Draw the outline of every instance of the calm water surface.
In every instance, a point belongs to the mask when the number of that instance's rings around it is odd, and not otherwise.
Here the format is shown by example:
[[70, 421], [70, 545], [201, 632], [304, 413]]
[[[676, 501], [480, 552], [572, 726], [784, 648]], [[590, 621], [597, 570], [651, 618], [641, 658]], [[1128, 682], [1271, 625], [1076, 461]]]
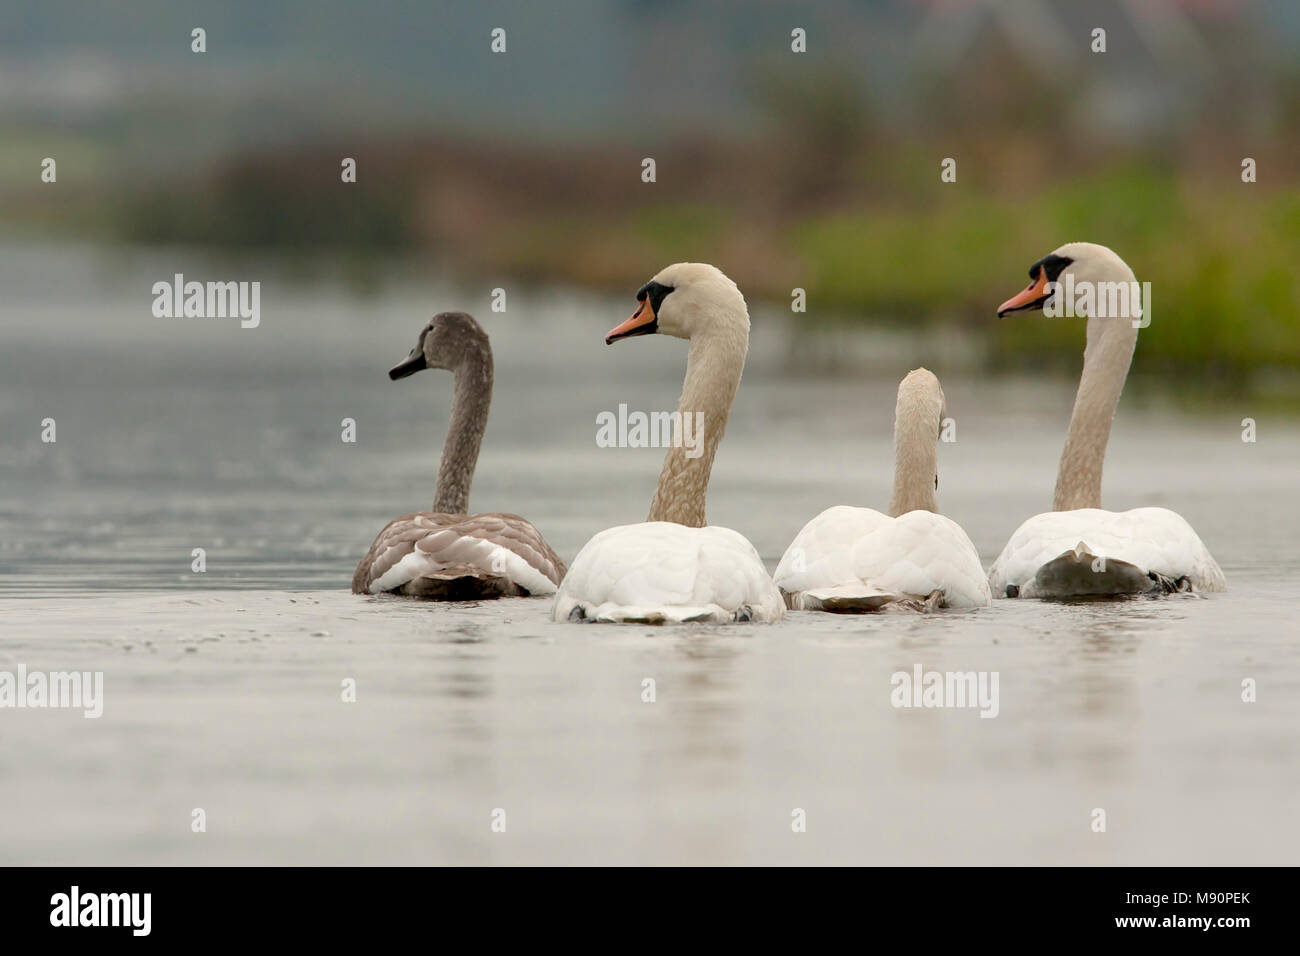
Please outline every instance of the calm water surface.
[[[529, 516], [567, 559], [598, 529], [645, 518], [662, 452], [595, 447], [595, 415], [607, 409], [672, 409], [679, 391], [686, 344], [656, 337], [603, 346], [603, 333], [628, 314], [632, 296], [611, 300], [511, 286], [506, 314], [492, 314], [487, 292], [394, 278], [368, 298], [327, 277], [314, 284], [180, 253], [101, 254], [4, 247], [0, 270], [0, 669], [103, 671], [105, 716], [86, 721], [78, 711], [0, 710], [0, 863], [735, 863], [1294, 863], [1300, 843], [1291, 810], [1300, 780], [1300, 662], [1293, 611], [1300, 598], [1300, 519], [1294, 510], [1300, 431], [1238, 400], [1193, 418], [1152, 400], [1139, 353], [1107, 457], [1107, 506], [1170, 505], [1190, 520], [1222, 563], [1232, 590], [1218, 596], [1069, 604], [1002, 601], [980, 612], [847, 618], [796, 613], [779, 626], [597, 628], [548, 622], [546, 600], [432, 607], [346, 593], [355, 561], [389, 517], [428, 505], [452, 392], [449, 373], [429, 371], [395, 384], [385, 378], [434, 310], [465, 307], [482, 321], [496, 348], [497, 387], [472, 506]], [[924, 346], [876, 333], [798, 341], [780, 311], [755, 309], [751, 356], [710, 488], [709, 520], [745, 532], [772, 567], [803, 522], [829, 504], [888, 504], [894, 387], [909, 367], [935, 361]], [[940, 507], [967, 529], [987, 565], [1022, 518], [1048, 507], [1074, 383], [1058, 380], [994, 380], [963, 370], [951, 341], [937, 353], [958, 441], [941, 447]], [[149, 286], [179, 270], [199, 279], [260, 278], [263, 324], [243, 331], [236, 320], [153, 319]], [[920, 664], [927, 670], [998, 671], [1000, 714], [892, 708], [890, 675]], [[868, 373], [852, 377], [818, 375], [794, 357], [834, 350]], [[1256, 417], [1260, 440], [1242, 443], [1240, 420]], [[356, 680], [357, 703], [340, 702], [340, 681]], [[40, 442], [43, 418], [56, 419], [57, 443]], [[206, 810], [208, 832], [190, 832], [193, 808]], [[356, 444], [340, 441], [342, 419], [356, 419]], [[791, 832], [792, 809], [807, 811], [807, 833]], [[1243, 679], [1257, 681], [1258, 702], [1241, 703]], [[1107, 832], [1091, 832], [1092, 809], [1106, 809]], [[207, 573], [190, 571], [195, 547], [206, 549]], [[506, 810], [507, 832], [490, 831], [493, 809]], [[655, 680], [656, 701], [642, 702], [645, 679]]]

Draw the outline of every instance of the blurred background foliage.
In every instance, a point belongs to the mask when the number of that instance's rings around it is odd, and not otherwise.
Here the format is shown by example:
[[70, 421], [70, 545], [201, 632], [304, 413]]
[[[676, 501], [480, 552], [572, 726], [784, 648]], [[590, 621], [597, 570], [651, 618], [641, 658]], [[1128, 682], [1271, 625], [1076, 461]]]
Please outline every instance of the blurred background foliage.
[[[138, 3], [128, 12], [20, 0], [0, 14], [0, 195], [7, 234], [46, 241], [195, 245], [289, 258], [344, 255], [376, 283], [396, 257], [459, 276], [561, 283], [629, 293], [666, 262], [698, 258], [720, 265], [752, 299], [788, 304], [793, 287], [807, 289], [807, 321], [881, 324], [939, 334], [954, 327], [987, 340], [987, 363], [1002, 367], [1076, 364], [1082, 336], [1068, 321], [995, 320], [995, 305], [1023, 286], [1026, 266], [1066, 240], [1109, 244], [1153, 287], [1153, 322], [1139, 345], [1145, 371], [1233, 388], [1300, 375], [1300, 184], [1300, 3], [1214, 0], [1078, 4], [984, 0], [795, 3], [659, 2], [440, 5], [437, 10], [381, 3], [363, 13], [347, 3]], [[57, 193], [38, 182], [39, 161], [52, 154], [60, 163]], [[206, 23], [209, 53], [189, 53], [189, 29]], [[508, 53], [488, 53], [489, 29], [508, 29]], [[791, 26], [808, 30], [808, 54], [790, 53]], [[1090, 53], [1092, 27], [1107, 28], [1107, 53]], [[357, 159], [358, 182], [339, 182], [343, 156]], [[1257, 160], [1258, 183], [1241, 182], [1241, 160]], [[939, 181], [944, 157], [957, 160], [957, 182]], [[656, 159], [657, 182], [641, 182], [642, 158]]]

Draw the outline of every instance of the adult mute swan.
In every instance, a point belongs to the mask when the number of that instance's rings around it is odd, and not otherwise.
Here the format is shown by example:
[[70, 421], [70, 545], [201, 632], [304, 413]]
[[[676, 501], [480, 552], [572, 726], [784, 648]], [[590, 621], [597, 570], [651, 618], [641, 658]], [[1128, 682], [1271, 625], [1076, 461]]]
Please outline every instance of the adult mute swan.
[[677, 263], [662, 270], [637, 292], [638, 308], [632, 317], [606, 334], [606, 344], [637, 335], [660, 333], [690, 340], [686, 374], [678, 410], [677, 435], [685, 415], [696, 414], [701, 446], [688, 449], [676, 440], [666, 454], [647, 522], [608, 529], [594, 536], [577, 555], [556, 596], [552, 617], [558, 621], [673, 623], [691, 621], [773, 621], [784, 617], [785, 607], [755, 548], [740, 534], [724, 527], [706, 526], [705, 499], [711, 468], [742, 373], [748, 346], [749, 320], [745, 302], [737, 286], [717, 268], [707, 264]]
[[998, 316], [1052, 306], [1053, 312], [1088, 316], [1083, 368], [1056, 481], [1053, 511], [1030, 518], [1019, 527], [989, 571], [989, 584], [996, 596], [1047, 598], [1191, 590], [1220, 591], [1227, 587], [1221, 570], [1191, 526], [1179, 515], [1165, 508], [1145, 507], [1118, 513], [1101, 510], [1101, 486], [1104, 456], [1117, 403], [1130, 366], [1142, 317], [1140, 294], [1133, 271], [1109, 247], [1077, 241], [1064, 245], [1029, 267], [1030, 286], [998, 307]]
[[394, 382], [430, 367], [454, 372], [454, 396], [449, 429], [444, 444], [432, 511], [407, 514], [392, 521], [382, 530], [356, 568], [351, 589], [357, 594], [386, 592], [437, 600], [471, 600], [553, 594], [566, 571], [563, 563], [532, 524], [518, 515], [502, 513], [468, 514], [468, 497], [489, 411], [493, 382], [493, 359], [487, 335], [468, 313], [449, 312], [436, 315], [422, 331], [408, 358], [388, 373]]
[[990, 604], [990, 590], [977, 551], [959, 524], [937, 513], [937, 448], [946, 405], [941, 386], [935, 374], [923, 368], [910, 372], [899, 385], [895, 417], [895, 465], [893, 493], [888, 516], [868, 508], [835, 505], [806, 523], [782, 558], [773, 578], [790, 608], [848, 613], [875, 610], [896, 601], [927, 609], [937, 606], [968, 608]]

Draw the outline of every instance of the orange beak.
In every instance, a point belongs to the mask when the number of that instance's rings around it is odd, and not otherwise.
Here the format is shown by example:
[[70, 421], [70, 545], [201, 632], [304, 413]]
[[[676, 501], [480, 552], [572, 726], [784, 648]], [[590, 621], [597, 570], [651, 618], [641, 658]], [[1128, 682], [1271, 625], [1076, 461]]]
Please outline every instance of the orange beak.
[[628, 319], [608, 332], [605, 340], [607, 345], [623, 338], [656, 332], [657, 326], [657, 317], [651, 304], [649, 295], [646, 295], [636, 312]]
[[1046, 289], [1047, 281], [1047, 271], [1040, 266], [1038, 275], [1029, 285], [1026, 289], [1004, 302], [998, 307], [997, 314], [999, 318], [1010, 312], [1040, 307], [1043, 300], [1049, 296]]

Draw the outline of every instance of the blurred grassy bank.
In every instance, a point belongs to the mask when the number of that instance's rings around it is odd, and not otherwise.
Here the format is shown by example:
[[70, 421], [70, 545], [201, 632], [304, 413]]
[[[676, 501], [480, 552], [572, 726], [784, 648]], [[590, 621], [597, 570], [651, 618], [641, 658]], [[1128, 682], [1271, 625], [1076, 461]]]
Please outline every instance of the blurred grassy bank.
[[[333, 145], [240, 158], [203, 177], [126, 190], [101, 218], [111, 233], [147, 243], [178, 242], [293, 253], [344, 252], [379, 269], [394, 256], [414, 256], [431, 267], [487, 280], [510, 278], [568, 283], [629, 293], [664, 263], [692, 258], [716, 263], [736, 279], [750, 298], [789, 303], [794, 287], [807, 290], [807, 321], [920, 324], [938, 333], [955, 324], [996, 337], [995, 360], [1008, 365], [1077, 362], [1081, 334], [1069, 320], [995, 321], [995, 305], [1022, 287], [1028, 265], [1063, 242], [1084, 239], [1110, 245], [1152, 286], [1153, 322], [1141, 339], [1144, 369], [1176, 375], [1194, 372], [1232, 385], [1265, 370], [1300, 371], [1300, 288], [1294, 278], [1300, 243], [1300, 189], [1243, 183], [1229, 160], [1191, 177], [1136, 158], [1051, 176], [1052, 155], [1022, 157], [1023, 177], [1001, 167], [991, 179], [978, 153], [958, 158], [958, 182], [939, 182], [940, 151], [914, 146], [802, 175], [798, 155], [764, 150], [761, 144], [681, 143], [657, 152], [657, 183], [640, 182], [641, 156], [629, 149], [605, 148], [521, 152], [494, 144], [453, 141], [387, 144], [360, 152]], [[354, 185], [339, 181], [342, 155], [356, 156], [360, 175]]]
[[[983, 345], [984, 363], [1002, 367], [1077, 366], [1082, 334], [1072, 320], [995, 320], [995, 306], [1023, 286], [1028, 265], [1066, 241], [1089, 240], [1112, 246], [1152, 287], [1152, 325], [1142, 333], [1142, 369], [1171, 381], [1237, 388], [1271, 381], [1300, 394], [1300, 286], [1295, 279], [1300, 233], [1300, 78], [1292, 85], [1286, 115], [1264, 136], [1239, 127], [1224, 113], [1213, 130], [1197, 125], [1134, 143], [1077, 133], [1054, 107], [1063, 93], [1001, 63], [979, 111], [954, 103], [944, 87], [919, 114], [930, 125], [906, 131], [870, 114], [846, 73], [753, 82], [765, 123], [746, 136], [723, 137], [701, 131], [572, 142], [452, 135], [314, 142], [220, 155], [204, 167], [152, 165], [148, 174], [92, 137], [64, 143], [58, 189], [24, 174], [0, 180], [6, 224], [20, 231], [129, 243], [207, 245], [237, 253], [346, 263], [355, 282], [377, 284], [394, 261], [483, 282], [539, 281], [630, 293], [667, 262], [693, 259], [714, 262], [736, 280], [750, 299], [789, 304], [794, 288], [806, 290], [806, 323], [887, 323], [937, 335], [956, 328]], [[1259, 183], [1241, 182], [1241, 155], [1246, 149], [1258, 163]], [[946, 156], [957, 160], [956, 182], [941, 182], [940, 163]], [[341, 182], [342, 158], [357, 160], [357, 182]], [[656, 181], [642, 181], [643, 158], [656, 160]]]
[[[1300, 397], [1300, 73], [1290, 36], [1239, 4], [1166, 5], [1147, 16], [1110, 16], [1109, 52], [1082, 51], [1093, 14], [1062, 3], [1057, 28], [1040, 29], [966, 5], [900, 4], [909, 16], [828, 14], [815, 53], [794, 56], [786, 45], [786, 12], [752, 15], [734, 32], [686, 16], [662, 17], [639, 2], [583, 35], [553, 37], [589, 47], [636, 34], [664, 75], [589, 72], [549, 46], [427, 71], [428, 49], [401, 17], [370, 37], [377, 67], [408, 48], [419, 70], [356, 70], [347, 83], [287, 85], [277, 56], [286, 53], [322, 62], [322, 49], [293, 32], [268, 45], [262, 24], [250, 24], [247, 85], [230, 85], [237, 57], [160, 65], [134, 49], [126, 57], [181, 85], [124, 81], [50, 101], [67, 66], [30, 76], [25, 94], [0, 100], [0, 229], [53, 241], [95, 239], [105, 244], [204, 245], [249, 261], [298, 260], [302, 276], [341, 265], [355, 285], [377, 287], [396, 263], [490, 287], [532, 281], [601, 289], [627, 296], [663, 265], [688, 258], [713, 262], [735, 278], [750, 299], [788, 307], [794, 288], [806, 290], [806, 324], [886, 325], [942, 339], [975, 367], [1076, 369], [1083, 336], [1074, 319], [994, 318], [995, 306], [1022, 287], [1028, 265], [1066, 241], [1091, 240], [1114, 248], [1152, 288], [1152, 325], [1141, 334], [1141, 368], [1170, 387], [1273, 388]], [[59, 160], [58, 186], [36, 179], [43, 156]], [[336, 38], [335, 57], [356, 52], [350, 31]], [[357, 182], [340, 181], [344, 156], [357, 160]], [[1258, 183], [1240, 181], [1246, 156], [1257, 162]], [[943, 159], [956, 160], [956, 182], [940, 181]], [[656, 161], [656, 182], [641, 179], [646, 157]]]

